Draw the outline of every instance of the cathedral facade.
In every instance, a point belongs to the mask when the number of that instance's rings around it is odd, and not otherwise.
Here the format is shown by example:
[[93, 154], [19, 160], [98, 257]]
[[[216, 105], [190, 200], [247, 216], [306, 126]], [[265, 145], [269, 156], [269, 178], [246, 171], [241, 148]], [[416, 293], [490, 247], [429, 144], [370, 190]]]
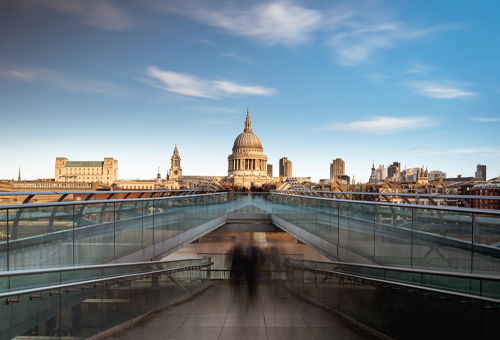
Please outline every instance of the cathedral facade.
[[233, 144], [232, 152], [228, 157], [228, 175], [225, 179], [226, 182], [233, 183], [238, 186], [248, 187], [255, 186], [259, 187], [269, 182], [271, 178], [268, 177], [267, 166], [268, 157], [264, 154], [264, 150], [260, 139], [257, 135], [253, 133], [252, 123], [248, 110], [247, 112], [243, 132], [237, 136]]

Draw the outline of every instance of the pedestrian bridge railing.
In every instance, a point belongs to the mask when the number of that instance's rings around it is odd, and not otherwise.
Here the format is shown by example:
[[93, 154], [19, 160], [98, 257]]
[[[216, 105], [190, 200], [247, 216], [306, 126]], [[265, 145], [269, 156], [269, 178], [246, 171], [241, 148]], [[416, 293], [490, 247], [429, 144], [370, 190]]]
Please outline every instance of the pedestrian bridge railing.
[[89, 265], [116, 262], [132, 262], [150, 260], [181, 247], [213, 229], [224, 224], [228, 205], [226, 193], [200, 195], [77, 202], [79, 201], [36, 204], [8, 205], [0, 206], [0, 270], [14, 270]]
[[290, 233], [333, 260], [389, 266], [498, 275], [500, 271], [500, 211], [480, 209], [358, 201], [286, 194], [278, 192], [264, 193], [220, 193], [183, 196], [37, 204], [10, 205], [0, 206], [0, 270], [15, 270], [88, 265], [118, 262], [134, 262], [155, 259], [176, 250], [224, 224], [228, 217], [269, 216], [273, 224]]
[[163, 261], [92, 266], [2, 273], [0, 297], [0, 339], [11, 339], [19, 336], [84, 339], [117, 327], [132, 325], [132, 321], [154, 311], [193, 295], [208, 286], [211, 271], [203, 269], [208, 268], [213, 264], [210, 258], [174, 261]]
[[331, 259], [349, 262], [410, 268], [500, 275], [500, 210], [495, 210], [371, 202], [294, 195], [279, 193], [272, 193], [272, 220], [275, 225], [297, 237], [302, 241], [319, 250]]
[[[394, 339], [496, 339], [500, 333], [500, 303], [498, 286], [500, 277], [494, 278], [479, 275], [475, 276], [433, 272], [348, 264], [291, 260], [287, 264], [286, 284], [288, 288], [305, 298], [381, 334]], [[442, 288], [443, 284], [447, 287], [456, 286], [453, 290]]]

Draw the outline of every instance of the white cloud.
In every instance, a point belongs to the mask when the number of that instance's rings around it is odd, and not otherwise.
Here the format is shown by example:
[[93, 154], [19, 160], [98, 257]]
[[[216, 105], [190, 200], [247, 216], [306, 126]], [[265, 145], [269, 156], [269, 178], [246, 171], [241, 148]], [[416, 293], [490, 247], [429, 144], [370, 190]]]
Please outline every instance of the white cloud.
[[218, 54], [222, 57], [233, 59], [237, 61], [249, 64], [255, 64], [255, 62], [253, 59], [246, 57], [242, 56], [236, 53], [226, 52], [224, 53], [223, 53]]
[[323, 16], [319, 10], [306, 8], [289, 1], [275, 1], [273, 2], [264, 2], [248, 7], [236, 6], [220, 8], [209, 8], [206, 2], [196, 2], [178, 3], [174, 5], [159, 5], [162, 9], [189, 17], [205, 24], [223, 29], [231, 34], [250, 38], [267, 45], [279, 45], [294, 46], [308, 41], [312, 33], [321, 27]]
[[474, 121], [487, 123], [492, 122], [500, 122], [500, 118], [492, 117], [473, 117], [472, 120]]
[[231, 81], [223, 80], [206, 80], [190, 74], [174, 72], [167, 70], [163, 70], [153, 66], [147, 67], [147, 74], [155, 80], [154, 86], [169, 92], [188, 96], [212, 99], [236, 95], [253, 95], [270, 96], [276, 93], [275, 89], [259, 86], [243, 85]]
[[216, 45], [214, 41], [207, 39], [199, 39], [195, 41], [201, 44], [210, 45], [215, 46]]
[[427, 117], [395, 117], [379, 116], [370, 120], [360, 121], [355, 121], [348, 123], [344, 123], [334, 124], [324, 129], [329, 130], [338, 130], [350, 132], [355, 132], [371, 134], [380, 134], [393, 133], [429, 127], [435, 124]]
[[15, 65], [0, 65], [0, 78], [4, 78], [16, 81], [31, 82], [40, 82], [63, 88], [68, 90], [88, 92], [101, 94], [120, 95], [127, 94], [129, 91], [117, 84], [110, 82], [84, 77], [75, 77], [66, 75], [55, 70], [44, 68], [32, 68]]
[[403, 73], [410, 74], [415, 74], [419, 75], [424, 74], [431, 70], [432, 68], [431, 66], [424, 64], [418, 63], [414, 63], [410, 65], [410, 67]]
[[496, 147], [474, 147], [472, 148], [465, 148], [449, 150], [449, 152], [453, 153], [464, 154], [471, 154], [482, 153], [486, 154], [495, 153], [500, 153], [500, 148]]
[[132, 18], [120, 7], [116, 5], [111, 1], [107, 0], [23, 0], [17, 0], [16, 4], [21, 6], [30, 7], [39, 7], [58, 12], [67, 14], [76, 17], [82, 24], [99, 28], [105, 30], [124, 30], [130, 28], [133, 24]]
[[414, 151], [431, 155], [455, 154], [490, 154], [496, 155], [500, 154], [500, 147], [489, 146], [481, 147], [470, 147], [466, 148], [448, 149], [436, 149], [429, 146], [424, 148], [415, 148], [409, 149]]
[[220, 28], [231, 34], [249, 38], [267, 46], [284, 45], [290, 47], [299, 45], [307, 42], [321, 34], [328, 36], [327, 44], [332, 47], [337, 61], [341, 64], [351, 66], [368, 61], [378, 50], [396, 47], [399, 43], [425, 37], [434, 33], [454, 29], [458, 26], [449, 25], [418, 27], [411, 27], [402, 21], [389, 17], [386, 10], [378, 6], [376, 2], [365, 1], [354, 4], [329, 4], [320, 8], [305, 7], [293, 0], [282, 0], [249, 2], [236, 4], [232, 2], [193, 0], [172, 0], [167, 3], [150, 0], [149, 6], [158, 9], [190, 18], [204, 24]]
[[430, 82], [414, 82], [409, 85], [414, 88], [416, 93], [420, 95], [433, 98], [444, 99], [450, 99], [466, 97], [474, 96], [477, 94], [474, 92], [470, 92], [460, 88], [456, 85], [452, 84], [446, 84]]
[[0, 69], [0, 77], [13, 79], [16, 80], [29, 81], [34, 79], [35, 77], [36, 72], [30, 71], [31, 70], [15, 69]]
[[371, 73], [366, 76], [366, 77], [371, 80], [376, 82], [380, 82], [385, 80], [391, 78], [390, 76], [385, 74], [379, 73]]
[[434, 33], [451, 29], [451, 26], [439, 26], [424, 28], [410, 28], [402, 22], [386, 21], [381, 21], [380, 23], [372, 24], [368, 24], [361, 22], [356, 22], [348, 29], [344, 31], [336, 33], [331, 37], [329, 43], [334, 49], [337, 61], [341, 64], [348, 66], [352, 66], [357, 65], [366, 61], [379, 49], [386, 49], [395, 47], [397, 43], [413, 40], [427, 36]]

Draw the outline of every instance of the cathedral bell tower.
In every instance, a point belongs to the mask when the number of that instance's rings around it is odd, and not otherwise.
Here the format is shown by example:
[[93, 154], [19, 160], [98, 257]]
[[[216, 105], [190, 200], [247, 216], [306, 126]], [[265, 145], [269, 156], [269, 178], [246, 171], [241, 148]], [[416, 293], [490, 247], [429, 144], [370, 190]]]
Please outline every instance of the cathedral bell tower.
[[168, 172], [168, 177], [167, 175], [168, 180], [177, 180], [181, 178], [182, 176], [181, 162], [181, 158], [179, 154], [179, 152], [176, 145], [174, 149], [173, 154], [171, 158], [171, 167]]

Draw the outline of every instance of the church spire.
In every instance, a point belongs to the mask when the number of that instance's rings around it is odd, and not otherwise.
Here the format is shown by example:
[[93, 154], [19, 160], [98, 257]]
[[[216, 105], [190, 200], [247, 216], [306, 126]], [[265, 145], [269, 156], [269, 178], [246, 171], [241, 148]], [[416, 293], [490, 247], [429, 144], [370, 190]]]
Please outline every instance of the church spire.
[[171, 158], [171, 167], [168, 173], [167, 178], [169, 180], [177, 180], [182, 176], [181, 159], [177, 146], [176, 144], [174, 150], [172, 157]]
[[247, 109], [247, 113], [245, 123], [245, 127], [244, 132], [252, 132], [252, 124], [248, 108]]

